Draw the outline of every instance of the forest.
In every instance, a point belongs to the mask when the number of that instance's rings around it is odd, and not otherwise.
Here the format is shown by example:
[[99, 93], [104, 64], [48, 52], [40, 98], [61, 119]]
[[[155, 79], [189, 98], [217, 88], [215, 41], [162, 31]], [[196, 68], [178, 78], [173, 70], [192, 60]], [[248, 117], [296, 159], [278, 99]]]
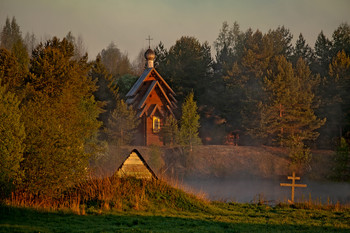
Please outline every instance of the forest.
[[[321, 30], [313, 47], [307, 44], [301, 33], [293, 44], [293, 34], [283, 26], [265, 32], [249, 29], [243, 32], [237, 22], [230, 24], [224, 21], [212, 48], [208, 41], [201, 43], [196, 37], [182, 36], [168, 49], [161, 41], [154, 49], [156, 55], [155, 68], [176, 92], [180, 107], [175, 118], [163, 125], [162, 132], [165, 145], [186, 147], [193, 144], [225, 144], [227, 135], [234, 134], [238, 145], [265, 145], [288, 148], [291, 161], [300, 166], [308, 163], [311, 158], [311, 149], [330, 149], [336, 151], [335, 158], [339, 163], [337, 180], [350, 181], [349, 141], [350, 137], [350, 26], [345, 22], [333, 31], [332, 38], [327, 38]], [[0, 167], [1, 198], [7, 197], [13, 190], [38, 196], [61, 197], [66, 190], [83, 181], [92, 168], [102, 160], [107, 146], [111, 144], [118, 146], [132, 145], [138, 120], [134, 111], [122, 99], [145, 68], [144, 52], [147, 48], [141, 48], [139, 55], [133, 62], [112, 42], [94, 58], [89, 58], [82, 37], [75, 37], [71, 31], [63, 38], [53, 37], [39, 42], [35, 34], [26, 33], [24, 37], [14, 17], [5, 21], [0, 36]]]

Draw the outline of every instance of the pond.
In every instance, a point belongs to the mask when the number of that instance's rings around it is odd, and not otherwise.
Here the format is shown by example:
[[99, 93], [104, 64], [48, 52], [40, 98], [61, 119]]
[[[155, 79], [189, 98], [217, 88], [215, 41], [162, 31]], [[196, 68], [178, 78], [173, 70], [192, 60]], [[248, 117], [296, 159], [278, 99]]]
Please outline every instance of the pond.
[[[281, 187], [279, 183], [291, 183], [291, 180], [283, 179], [266, 179], [250, 177], [227, 177], [225, 178], [184, 178], [183, 181], [184, 186], [195, 192], [204, 192], [209, 200], [231, 201], [241, 203], [248, 203], [257, 202], [261, 200], [272, 204], [286, 201], [291, 198], [291, 187]], [[320, 182], [300, 179], [302, 180], [296, 181], [297, 184], [307, 184], [307, 188], [295, 188], [295, 201], [309, 200], [310, 196], [313, 201], [319, 200], [325, 205], [329, 199], [334, 205], [338, 200], [342, 204], [350, 204], [350, 184], [348, 183]]]

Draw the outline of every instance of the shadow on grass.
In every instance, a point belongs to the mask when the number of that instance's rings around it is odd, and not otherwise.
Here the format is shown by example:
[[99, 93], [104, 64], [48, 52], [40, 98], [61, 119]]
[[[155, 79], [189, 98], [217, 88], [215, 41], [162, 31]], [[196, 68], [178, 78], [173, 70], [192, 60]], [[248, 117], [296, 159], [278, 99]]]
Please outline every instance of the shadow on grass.
[[61, 212], [47, 212], [24, 208], [19, 208], [4, 206], [0, 206], [0, 232], [255, 232], [343, 232], [348, 232], [348, 229], [340, 229], [329, 227], [318, 227], [312, 226], [264, 224], [256, 224], [221, 222], [216, 220], [218, 216], [207, 216], [207, 219], [196, 219], [195, 214], [188, 217], [147, 216], [135, 215], [127, 215], [123, 213], [117, 214], [90, 215], [84, 216]]

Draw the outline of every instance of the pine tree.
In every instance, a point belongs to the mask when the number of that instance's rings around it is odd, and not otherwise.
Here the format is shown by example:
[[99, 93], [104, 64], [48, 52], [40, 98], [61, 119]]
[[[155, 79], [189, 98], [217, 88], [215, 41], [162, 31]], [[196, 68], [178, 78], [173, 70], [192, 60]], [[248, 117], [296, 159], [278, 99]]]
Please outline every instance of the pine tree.
[[340, 52], [344, 50], [344, 52], [348, 55], [350, 55], [350, 25], [346, 23], [341, 23], [337, 29], [333, 32], [332, 37], [333, 41], [332, 46], [332, 51], [331, 49], [332, 55], [332, 57], [334, 57]]
[[199, 121], [200, 117], [198, 113], [198, 108], [196, 103], [194, 100], [194, 93], [192, 92], [186, 97], [185, 101], [182, 106], [182, 116], [180, 122], [181, 125], [179, 135], [179, 140], [183, 146], [189, 146], [191, 152], [192, 150], [194, 145], [198, 145], [202, 143], [199, 137], [199, 133], [198, 131], [200, 126]]
[[325, 120], [321, 120], [314, 114], [315, 102], [314, 88], [318, 85], [318, 80], [312, 77], [309, 68], [301, 58], [300, 58], [294, 71], [291, 63], [287, 62], [283, 56], [278, 56], [275, 61], [276, 63], [274, 69], [269, 71], [267, 76], [265, 79], [265, 88], [268, 94], [268, 100], [264, 105], [264, 114], [262, 120], [263, 129], [266, 133], [268, 135], [272, 136], [275, 140], [279, 141], [282, 145], [293, 137], [298, 137], [302, 142], [315, 140], [318, 136], [318, 132], [314, 131], [324, 124]]
[[288, 62], [282, 55], [275, 59], [275, 67], [269, 71], [265, 79], [265, 88], [268, 94], [267, 102], [263, 106], [262, 129], [266, 135], [279, 142], [281, 146], [286, 146], [290, 148], [290, 156], [294, 163], [301, 165], [309, 162], [310, 154], [307, 147], [305, 147], [305, 142], [313, 141], [317, 138], [319, 133], [315, 131], [325, 123], [325, 119], [321, 120], [315, 115], [314, 110], [316, 108], [314, 90], [319, 81], [313, 77], [306, 63], [301, 59], [298, 60], [295, 70], [293, 70], [292, 64]]
[[332, 58], [331, 52], [332, 46], [332, 42], [324, 35], [323, 31], [321, 31], [316, 40], [314, 48], [315, 48], [315, 61], [313, 65], [313, 70], [320, 74], [322, 77], [326, 75], [328, 71], [328, 67], [331, 61], [331, 56]]
[[[157, 68], [160, 73], [169, 80], [169, 84], [173, 88], [177, 95], [179, 102], [183, 102], [186, 94], [193, 90], [199, 97], [200, 101], [206, 97], [207, 86], [210, 81], [210, 74], [212, 61], [210, 53], [210, 47], [207, 42], [201, 44], [195, 37], [181, 37], [169, 50], [169, 52], [164, 51], [161, 46], [157, 52], [157, 55], [161, 55], [156, 61]], [[166, 56], [165, 60], [162, 56]]]
[[343, 133], [345, 136], [350, 130], [350, 57], [344, 52], [346, 51], [341, 51], [333, 58], [332, 62], [329, 66], [329, 74], [328, 83], [330, 88], [333, 88], [334, 93], [332, 91], [333, 96], [331, 96], [334, 101], [331, 102], [331, 105], [335, 105], [334, 108], [339, 107], [341, 112], [337, 115], [337, 126], [339, 134], [339, 138], [343, 137]]
[[[167, 64], [168, 60], [167, 61], [168, 54], [169, 54], [167, 50], [164, 46], [164, 45], [160, 40], [160, 42], [154, 50], [156, 57], [155, 55], [155, 59], [154, 63], [157, 70], [161, 73], [167, 73], [167, 71], [169, 68]], [[145, 66], [144, 54], [143, 52], [143, 70]]]

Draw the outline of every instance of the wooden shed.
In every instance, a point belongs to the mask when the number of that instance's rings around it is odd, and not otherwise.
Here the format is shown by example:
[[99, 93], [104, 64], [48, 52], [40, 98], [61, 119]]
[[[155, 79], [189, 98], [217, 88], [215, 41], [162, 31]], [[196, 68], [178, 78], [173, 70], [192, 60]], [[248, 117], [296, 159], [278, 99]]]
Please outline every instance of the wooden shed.
[[124, 161], [120, 166], [115, 174], [119, 177], [134, 177], [140, 179], [158, 179], [154, 172], [152, 170], [138, 151], [138, 150], [134, 149]]

